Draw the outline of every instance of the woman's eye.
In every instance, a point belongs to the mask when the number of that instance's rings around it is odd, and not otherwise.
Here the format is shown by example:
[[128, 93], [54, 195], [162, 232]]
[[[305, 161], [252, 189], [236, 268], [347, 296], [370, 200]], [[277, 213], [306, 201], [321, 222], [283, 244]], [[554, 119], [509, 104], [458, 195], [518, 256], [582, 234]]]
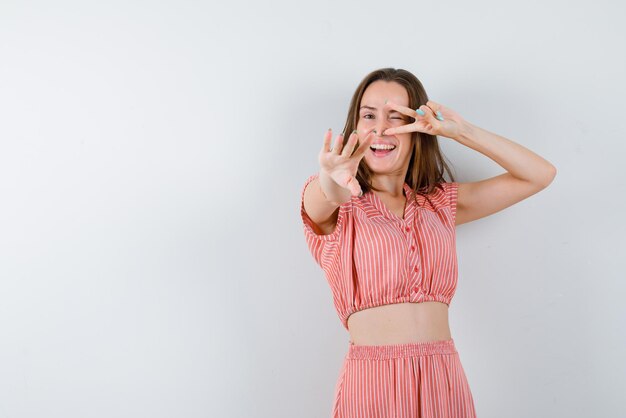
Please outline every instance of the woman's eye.
[[[373, 118], [374, 115], [370, 114], [366, 114], [362, 116], [365, 119], [370, 119], [372, 118], [368, 118], [371, 117]], [[405, 120], [402, 117], [393, 117], [389, 118], [392, 119]]]

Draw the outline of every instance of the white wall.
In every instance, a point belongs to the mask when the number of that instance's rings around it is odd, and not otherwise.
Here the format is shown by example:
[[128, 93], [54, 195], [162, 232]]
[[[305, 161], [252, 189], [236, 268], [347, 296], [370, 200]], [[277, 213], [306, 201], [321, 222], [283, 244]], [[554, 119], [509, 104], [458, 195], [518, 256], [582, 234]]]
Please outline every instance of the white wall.
[[[431, 98], [457, 110], [470, 122], [505, 136], [542, 155], [559, 169], [550, 188], [504, 211], [458, 228], [459, 287], [450, 309], [451, 328], [474, 395], [479, 417], [626, 417], [622, 393], [626, 383], [626, 332], [624, 237], [625, 73], [623, 4], [606, 1], [499, 2], [494, 1], [414, 2], [274, 2], [112, 1], [1, 2], [0, 11], [0, 417], [329, 417], [334, 386], [349, 339], [333, 308], [329, 287], [306, 247], [299, 217], [299, 193], [306, 177], [317, 171], [317, 156], [326, 128], [342, 129], [350, 97], [359, 81], [371, 70], [389, 66], [411, 70], [422, 80]], [[473, 181], [503, 173], [503, 169], [487, 157], [446, 138], [439, 140], [460, 181]]]

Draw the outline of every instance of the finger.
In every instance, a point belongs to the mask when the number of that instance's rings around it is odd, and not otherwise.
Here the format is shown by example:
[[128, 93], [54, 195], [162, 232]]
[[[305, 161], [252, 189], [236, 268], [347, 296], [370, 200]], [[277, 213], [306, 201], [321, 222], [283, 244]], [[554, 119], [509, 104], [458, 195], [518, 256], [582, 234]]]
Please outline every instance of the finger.
[[339, 134], [335, 139], [335, 142], [333, 147], [332, 152], [337, 155], [340, 155], [343, 148], [343, 134]]
[[322, 150], [324, 152], [331, 152], [330, 145], [332, 137], [332, 131], [330, 127], [326, 132], [324, 136], [324, 138]]
[[347, 142], [345, 145], [341, 155], [345, 157], [350, 157], [354, 149], [354, 147], [357, 141], [358, 137], [356, 134], [356, 130], [354, 130], [349, 137]]
[[354, 155], [354, 157], [360, 159], [366, 153], [370, 146], [376, 136], [377, 135], [372, 132], [371, 132], [367, 135], [357, 149], [357, 150]]
[[443, 106], [435, 102], [431, 101], [427, 101], [426, 105], [431, 109], [433, 113], [435, 118], [441, 121], [445, 120], [444, 119], [443, 116], [441, 112], [443, 110]]
[[422, 118], [423, 121], [435, 126], [437, 126], [438, 122], [437, 121], [436, 116], [432, 108], [427, 105], [421, 105], [419, 109], [426, 113], [425, 114]]
[[412, 118], [417, 119], [416, 115], [420, 115], [415, 110], [405, 106], [400, 105], [390, 101], [389, 101], [383, 106], [388, 109], [392, 109]]
[[398, 127], [386, 129], [383, 133], [383, 135], [392, 135], [405, 133], [414, 132], [416, 131], [415, 124], [413, 123], [411, 124], [403, 125]]

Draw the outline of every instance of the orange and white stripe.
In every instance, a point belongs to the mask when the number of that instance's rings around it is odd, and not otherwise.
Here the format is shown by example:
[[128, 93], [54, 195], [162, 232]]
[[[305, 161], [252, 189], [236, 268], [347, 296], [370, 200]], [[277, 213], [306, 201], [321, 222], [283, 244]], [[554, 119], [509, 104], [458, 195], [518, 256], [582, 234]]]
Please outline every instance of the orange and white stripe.
[[454, 342], [452, 339], [446, 340], [375, 346], [350, 344], [336, 385], [331, 418], [476, 418], [476, 412], [472, 394]]
[[300, 208], [306, 241], [313, 257], [324, 271], [332, 292], [335, 307], [344, 327], [348, 329], [347, 320], [352, 313], [376, 306], [406, 302], [438, 301], [449, 305], [456, 289], [458, 269], [456, 251], [456, 236], [455, 221], [458, 183], [441, 183], [428, 197], [415, 192], [404, 182], [404, 189], [407, 200], [404, 219], [388, 210], [375, 193], [370, 191], [339, 206], [338, 222], [332, 233], [327, 235], [318, 234], [314, 229], [315, 225], [304, 209], [304, 192], [308, 184], [320, 175], [316, 173], [309, 177], [302, 188]]
[[[316, 233], [316, 226], [304, 209], [304, 190], [320, 174], [313, 174], [306, 181], [302, 190], [300, 207], [306, 241], [315, 261], [322, 267], [332, 292], [335, 307], [344, 327], [348, 330], [348, 318], [352, 313], [380, 305], [408, 302], [438, 301], [449, 305], [456, 291], [458, 270], [456, 251], [456, 231], [455, 222], [458, 186], [456, 182], [442, 183], [429, 195], [417, 193], [405, 182], [403, 187], [407, 201], [403, 219], [388, 209], [376, 194], [371, 191], [340, 205], [336, 227], [330, 235]], [[336, 387], [332, 417], [359, 418], [397, 417], [444, 418], [476, 417], [472, 395], [453, 340], [374, 346], [350, 344]]]

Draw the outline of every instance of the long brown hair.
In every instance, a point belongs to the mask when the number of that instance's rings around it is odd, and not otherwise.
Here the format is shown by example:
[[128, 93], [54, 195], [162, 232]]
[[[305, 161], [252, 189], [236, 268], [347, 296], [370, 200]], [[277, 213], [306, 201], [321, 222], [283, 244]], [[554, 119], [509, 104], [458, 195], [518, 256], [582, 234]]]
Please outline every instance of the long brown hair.
[[[430, 194], [438, 183], [447, 181], [443, 178], [444, 172], [448, 173], [452, 182], [455, 182], [454, 177], [439, 148], [437, 136], [419, 132], [411, 132], [412, 154], [406, 175], [405, 182], [418, 194]], [[359, 115], [359, 109], [363, 94], [368, 86], [375, 81], [380, 80], [399, 83], [406, 89], [409, 99], [409, 108], [416, 109], [429, 100], [426, 92], [422, 84], [415, 75], [403, 69], [383, 68], [371, 72], [361, 81], [352, 97], [345, 126], [343, 132], [344, 137], [348, 137], [351, 132], [356, 128]], [[362, 158], [358, 168], [356, 177], [364, 193], [372, 190], [381, 191], [372, 185], [371, 180], [373, 173]], [[355, 149], [359, 146], [357, 142]]]

